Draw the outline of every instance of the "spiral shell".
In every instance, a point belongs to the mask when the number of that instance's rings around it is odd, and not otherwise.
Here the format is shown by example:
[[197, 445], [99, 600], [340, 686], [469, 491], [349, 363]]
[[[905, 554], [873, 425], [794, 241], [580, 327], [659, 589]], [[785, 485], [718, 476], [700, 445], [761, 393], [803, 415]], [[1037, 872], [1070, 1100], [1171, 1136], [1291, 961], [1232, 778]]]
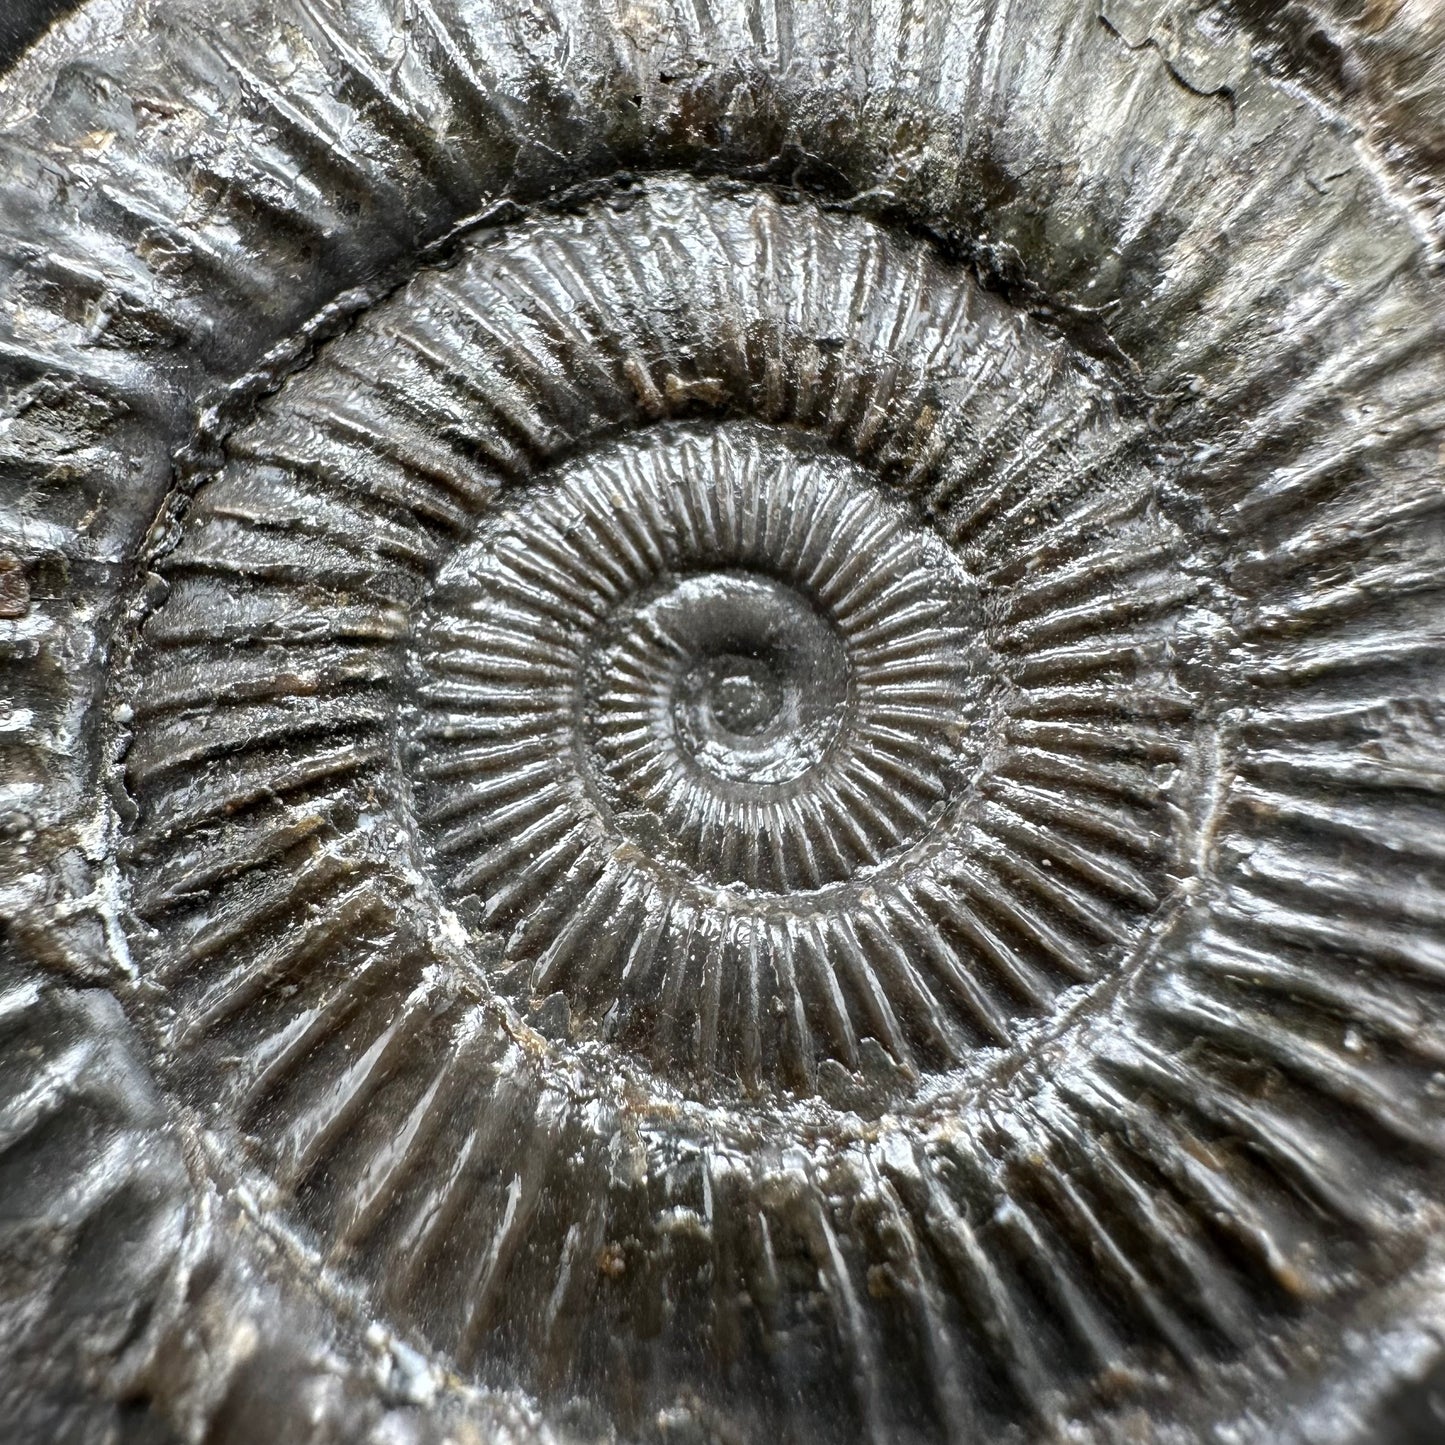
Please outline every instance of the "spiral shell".
[[[1249, 57], [1247, 30], [1155, 32], [1044, 3], [1017, 17], [969, 5], [835, 17], [810, 4], [629, 10], [233, 0], [218, 18], [186, 5], [109, 37], [94, 6], [16, 73], [60, 77], [39, 116], [12, 115], [3, 206], [7, 452], [33, 488], [0, 581], [18, 671], [14, 986], [0, 997], [6, 1066], [29, 1072], [0, 1109], [5, 1169], [44, 1157], [25, 1206], [78, 1261], [32, 1268], [23, 1291], [77, 1302], [12, 1327], [32, 1398], [88, 1371], [87, 1430], [108, 1429], [105, 1401], [140, 1399], [182, 1439], [296, 1437], [308, 1420], [346, 1439], [534, 1438], [982, 1440], [1196, 1438], [1219, 1421], [1262, 1441], [1326, 1409], [1311, 1359], [1345, 1347], [1403, 1372], [1426, 1357], [1441, 1232], [1439, 695], [1441, 299], [1400, 149], [1373, 170]], [[64, 67], [91, 34], [109, 69]], [[77, 1117], [107, 1148], [66, 1150]], [[1249, 1388], [1285, 1361], [1276, 1400]], [[1360, 1384], [1362, 1416], [1395, 1387]]]

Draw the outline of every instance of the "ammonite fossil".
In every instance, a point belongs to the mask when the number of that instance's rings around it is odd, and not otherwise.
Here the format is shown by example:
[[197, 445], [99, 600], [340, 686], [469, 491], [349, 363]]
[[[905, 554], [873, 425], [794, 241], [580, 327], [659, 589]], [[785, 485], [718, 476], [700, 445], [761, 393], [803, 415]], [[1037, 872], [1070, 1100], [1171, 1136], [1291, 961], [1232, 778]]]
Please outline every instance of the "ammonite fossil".
[[1445, 419], [1438, 22], [1408, 6], [883, 3], [493, 4], [488, 0], [92, 0], [29, 50], [2, 87], [0, 425], [6, 935], [0, 996], [0, 1412], [21, 1441], [1425, 1441], [1445, 1319], [1445, 829], [1441, 829]]

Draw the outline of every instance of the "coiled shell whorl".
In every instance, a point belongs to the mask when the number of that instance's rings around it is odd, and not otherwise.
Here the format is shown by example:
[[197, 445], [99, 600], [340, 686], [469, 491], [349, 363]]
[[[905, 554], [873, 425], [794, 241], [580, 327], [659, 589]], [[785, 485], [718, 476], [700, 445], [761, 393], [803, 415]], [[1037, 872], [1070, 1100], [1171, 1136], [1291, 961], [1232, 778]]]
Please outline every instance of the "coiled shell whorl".
[[0, 1143], [16, 1414], [37, 1438], [110, 1438], [142, 1418], [179, 1439], [1163, 1440], [1371, 1439], [1407, 1379], [1430, 1367], [1441, 1302], [1443, 843], [1439, 824], [1442, 316], [1423, 126], [1391, 149], [1305, 66], [1276, 77], [1293, 41], [1223, 16], [1060, 5], [501, 7], [436, 0], [228, 0], [223, 6], [84, 7], [11, 73], [3, 156], [3, 457], [16, 483], [0, 567], [11, 737]]

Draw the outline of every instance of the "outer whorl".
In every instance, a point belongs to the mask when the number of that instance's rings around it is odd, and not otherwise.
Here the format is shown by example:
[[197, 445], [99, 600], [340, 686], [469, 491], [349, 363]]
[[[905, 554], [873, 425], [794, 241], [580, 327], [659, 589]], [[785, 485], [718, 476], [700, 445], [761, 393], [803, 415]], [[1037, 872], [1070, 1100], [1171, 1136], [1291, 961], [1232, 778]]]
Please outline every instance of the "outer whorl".
[[975, 1441], [1368, 1439], [1431, 1356], [1440, 1314], [1445, 873], [1439, 815], [1443, 368], [1427, 101], [1374, 112], [1381, 75], [1417, 72], [1376, 38], [1333, 80], [1298, 26], [1063, 6], [505, 8], [427, 0], [230, 0], [167, 8], [87, 6], [11, 73], [1, 175], [0, 448], [12, 482], [0, 559], [0, 629], [9, 671], [5, 977], [0, 999], [0, 1317], [12, 1414], [35, 1439], [550, 1439]]

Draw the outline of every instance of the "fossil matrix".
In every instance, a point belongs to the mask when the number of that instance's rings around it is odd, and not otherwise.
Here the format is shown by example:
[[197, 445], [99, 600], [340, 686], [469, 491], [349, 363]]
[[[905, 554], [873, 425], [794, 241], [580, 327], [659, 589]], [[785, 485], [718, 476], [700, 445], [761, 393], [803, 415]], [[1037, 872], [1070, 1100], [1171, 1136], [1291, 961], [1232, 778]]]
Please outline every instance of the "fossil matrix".
[[87, 1442], [444, 1441], [1393, 1442], [1445, 1327], [1445, 829], [1441, 829], [1445, 403], [1436, 24], [1410, 6], [1244, 8], [1174, 4], [491, 3], [487, 0], [90, 0], [0, 82], [0, 635], [5, 839], [0, 868], [0, 1406], [25, 1439]]

